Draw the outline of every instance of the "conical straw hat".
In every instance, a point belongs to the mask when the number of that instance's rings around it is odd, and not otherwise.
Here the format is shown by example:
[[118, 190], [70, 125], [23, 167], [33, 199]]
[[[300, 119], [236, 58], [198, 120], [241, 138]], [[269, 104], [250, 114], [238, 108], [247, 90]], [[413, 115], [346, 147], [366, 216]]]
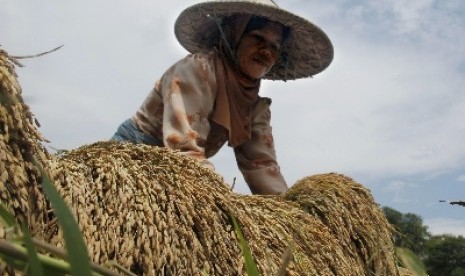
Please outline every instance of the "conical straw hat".
[[272, 0], [252, 0], [220, 1], [216, 0], [198, 3], [185, 9], [179, 16], [175, 23], [175, 35], [182, 46], [191, 53], [200, 52], [209, 52], [220, 36], [219, 25], [221, 18], [239, 14], [250, 14], [266, 18], [289, 27], [291, 31], [288, 38], [282, 47], [282, 54], [275, 65], [264, 78], [275, 80], [290, 80], [314, 76], [328, 67], [332, 60], [334, 54], [331, 42], [325, 33], [317, 26], [305, 19], [278, 7]]

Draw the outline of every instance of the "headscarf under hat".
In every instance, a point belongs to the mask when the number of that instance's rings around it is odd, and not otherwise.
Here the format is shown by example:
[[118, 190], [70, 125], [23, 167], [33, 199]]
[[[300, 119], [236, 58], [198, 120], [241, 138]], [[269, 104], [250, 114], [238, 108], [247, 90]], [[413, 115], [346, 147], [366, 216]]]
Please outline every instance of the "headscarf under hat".
[[234, 147], [239, 145], [251, 138], [251, 115], [252, 109], [257, 100], [260, 84], [260, 80], [252, 80], [244, 76], [240, 71], [237, 64], [235, 54], [238, 45], [243, 35], [250, 20], [251, 16], [247, 15], [240, 15], [233, 18], [229, 18], [219, 26], [222, 33], [217, 47], [214, 48], [215, 56], [215, 71], [217, 87], [217, 93], [215, 101], [215, 106], [212, 116], [213, 121], [227, 129], [229, 134], [229, 145]]

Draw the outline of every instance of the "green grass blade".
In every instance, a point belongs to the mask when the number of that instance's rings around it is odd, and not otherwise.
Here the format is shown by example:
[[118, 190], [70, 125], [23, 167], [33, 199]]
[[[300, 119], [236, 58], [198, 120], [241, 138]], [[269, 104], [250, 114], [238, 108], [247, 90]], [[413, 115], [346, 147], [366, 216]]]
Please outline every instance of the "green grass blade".
[[42, 265], [40, 261], [39, 260], [37, 253], [28, 229], [26, 228], [28, 227], [23, 227], [23, 233], [25, 246], [27, 250], [28, 260], [29, 265], [28, 268], [28, 275], [40, 276], [44, 276], [44, 270]]
[[424, 276], [428, 275], [427, 273], [424, 265], [420, 258], [408, 248], [402, 248], [398, 247], [397, 249], [396, 247], [396, 254], [401, 262], [402, 266], [406, 268], [416, 276]]
[[68, 207], [57, 191], [48, 175], [44, 172], [42, 168], [38, 166], [41, 171], [43, 179], [42, 184], [44, 190], [54, 209], [54, 212], [63, 230], [63, 234], [68, 257], [67, 259], [71, 267], [71, 274], [77, 276], [86, 276], [91, 275], [91, 267], [87, 249], [83, 238], [77, 223]]
[[244, 237], [241, 229], [234, 216], [231, 213], [231, 218], [234, 228], [239, 240], [242, 253], [245, 259], [246, 268], [247, 274], [249, 276], [259, 276], [259, 274], [258, 269], [254, 260], [247, 242]]
[[14, 218], [4, 205], [0, 203], [0, 221], [6, 228], [13, 227], [16, 225], [16, 222]]

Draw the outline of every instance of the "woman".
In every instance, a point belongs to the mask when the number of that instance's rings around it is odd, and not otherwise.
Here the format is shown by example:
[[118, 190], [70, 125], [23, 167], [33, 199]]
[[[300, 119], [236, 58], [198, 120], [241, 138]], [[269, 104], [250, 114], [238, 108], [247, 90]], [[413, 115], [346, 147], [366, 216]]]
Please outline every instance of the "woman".
[[270, 123], [270, 99], [258, 96], [261, 78], [286, 80], [311, 76], [324, 70], [332, 60], [333, 52], [330, 41], [320, 29], [308, 21], [281, 9], [271, 1], [214, 1], [197, 4], [184, 10], [178, 18], [175, 25], [175, 32], [179, 41], [191, 54], [171, 66], [156, 84], [134, 116], [123, 123], [111, 139], [162, 146], [177, 150], [198, 160], [206, 166], [213, 167], [207, 159], [212, 156], [227, 142], [234, 150], [238, 166], [253, 194], [280, 194], [288, 189], [277, 163]]

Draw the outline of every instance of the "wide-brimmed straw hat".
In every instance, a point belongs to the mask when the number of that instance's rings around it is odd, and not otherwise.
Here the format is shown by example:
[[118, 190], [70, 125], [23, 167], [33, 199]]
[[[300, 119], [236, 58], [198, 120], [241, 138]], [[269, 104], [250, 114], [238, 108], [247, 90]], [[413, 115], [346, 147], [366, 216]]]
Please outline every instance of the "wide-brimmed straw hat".
[[305, 19], [278, 7], [272, 0], [240, 0], [220, 1], [216, 0], [198, 3], [185, 9], [179, 16], [175, 23], [175, 35], [182, 46], [191, 53], [211, 51], [212, 47], [218, 40], [221, 34], [218, 22], [225, 17], [241, 14], [248, 14], [263, 17], [289, 27], [291, 31], [289, 36], [282, 47], [282, 54], [274, 66], [264, 78], [275, 80], [290, 80], [312, 76], [319, 73], [328, 67], [334, 56], [333, 48], [331, 42], [325, 33], [317, 26]]

